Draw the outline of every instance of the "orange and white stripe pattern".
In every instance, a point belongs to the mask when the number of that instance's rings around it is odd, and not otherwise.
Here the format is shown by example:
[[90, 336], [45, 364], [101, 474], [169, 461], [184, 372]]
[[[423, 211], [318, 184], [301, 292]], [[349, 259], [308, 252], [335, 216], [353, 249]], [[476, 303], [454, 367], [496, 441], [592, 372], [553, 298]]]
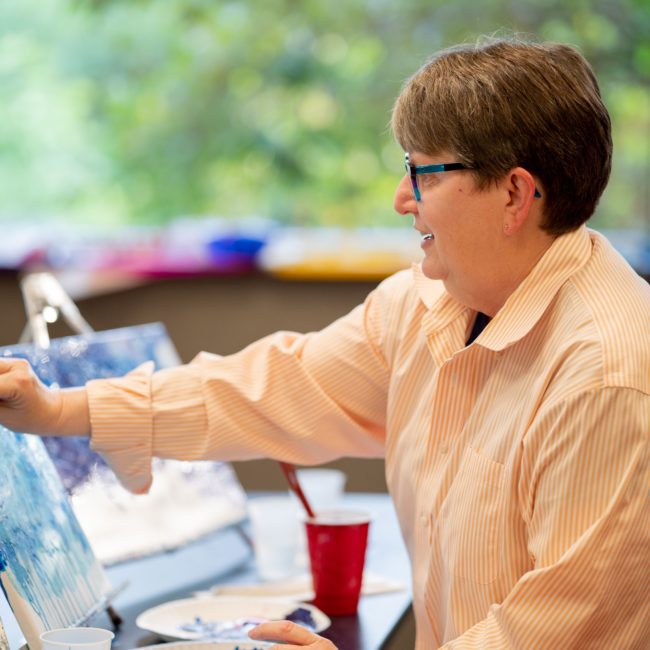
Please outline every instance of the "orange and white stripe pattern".
[[132, 490], [148, 488], [151, 456], [237, 460], [265, 456], [303, 464], [324, 462], [340, 456], [385, 457], [387, 478], [412, 562], [418, 648], [650, 648], [650, 451], [650, 289], [600, 235], [584, 228], [558, 238], [473, 344], [465, 346], [475, 313], [451, 299], [440, 283], [427, 280], [417, 267], [388, 278], [357, 309], [316, 334], [282, 332], [265, 338], [227, 358], [203, 353], [187, 366], [153, 373], [146, 366], [124, 378], [88, 383], [93, 443]]

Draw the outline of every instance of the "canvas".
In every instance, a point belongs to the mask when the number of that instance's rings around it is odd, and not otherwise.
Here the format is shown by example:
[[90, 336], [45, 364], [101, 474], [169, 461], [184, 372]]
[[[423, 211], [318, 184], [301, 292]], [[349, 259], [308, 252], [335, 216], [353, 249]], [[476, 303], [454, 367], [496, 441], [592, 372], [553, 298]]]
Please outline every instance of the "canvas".
[[98, 562], [71, 508], [66, 492], [41, 440], [37, 437], [16, 434], [0, 426], [0, 580], [3, 590], [31, 650], [38, 650], [40, 646], [39, 634], [47, 629], [77, 624], [97, 609], [109, 594], [110, 584], [101, 566]]
[[[218, 462], [187, 463], [156, 460], [153, 465], [154, 481], [151, 492], [144, 497], [131, 495], [121, 487], [100, 456], [91, 450], [87, 439], [48, 437], [44, 442], [72, 499], [73, 508], [99, 560], [106, 565], [176, 548], [216, 530], [243, 520], [246, 515], [246, 496], [230, 465]], [[153, 323], [51, 340], [50, 348], [45, 349], [23, 344], [0, 348], [0, 356], [26, 358], [46, 385], [57, 385], [63, 388], [83, 385], [90, 379], [122, 376], [146, 361], [154, 361], [156, 368], [172, 367], [181, 361], [162, 323]]]
[[[127, 373], [146, 361], [153, 361], [158, 369], [178, 365], [181, 361], [162, 323], [152, 323], [83, 335], [75, 335], [52, 340], [49, 348], [44, 349], [31, 344], [22, 344], [0, 347], [0, 356], [22, 358], [28, 360], [43, 383], [49, 386], [55, 385], [64, 388], [81, 386], [91, 379], [117, 377]], [[94, 467], [106, 466], [101, 457], [90, 450], [88, 440], [84, 438], [66, 438], [48, 437], [43, 440], [69, 493], [88, 481]]]
[[[216, 462], [184, 463], [172, 461], [154, 461], [154, 486], [150, 494], [139, 498], [126, 492], [84, 438], [35, 438], [0, 429], [0, 574], [7, 599], [32, 650], [39, 648], [38, 634], [44, 629], [74, 624], [103, 601], [110, 587], [101, 566], [177, 547], [223, 527], [241, 521], [245, 516], [245, 495], [229, 464]], [[153, 360], [158, 368], [173, 366], [180, 361], [163, 325], [156, 323], [52, 340], [48, 350], [25, 344], [0, 348], [0, 356], [27, 358], [44, 384], [65, 387], [83, 385], [88, 379], [121, 376], [146, 361]]]

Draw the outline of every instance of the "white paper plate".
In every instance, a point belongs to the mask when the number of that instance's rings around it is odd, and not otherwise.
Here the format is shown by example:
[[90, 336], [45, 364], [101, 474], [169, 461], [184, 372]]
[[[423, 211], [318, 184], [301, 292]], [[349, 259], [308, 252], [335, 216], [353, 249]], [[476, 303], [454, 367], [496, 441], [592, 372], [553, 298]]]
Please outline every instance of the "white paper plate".
[[185, 641], [181, 643], [161, 643], [157, 645], [148, 645], [134, 650], [238, 650], [262, 650], [269, 647], [274, 644], [268, 643], [262, 643], [258, 641], [216, 641], [212, 643], [207, 643], [204, 641]]
[[[330, 626], [331, 621], [325, 614], [312, 605], [287, 600], [240, 597], [232, 596], [214, 596], [212, 597], [198, 597], [168, 602], [145, 611], [137, 617], [136, 624], [139, 628], [152, 632], [166, 640], [197, 640], [201, 638], [200, 633], [183, 630], [180, 626], [193, 623], [198, 616], [205, 621], [232, 621], [242, 618], [261, 618], [279, 621], [299, 607], [309, 610], [314, 620], [317, 634]], [[241, 650], [249, 650], [240, 643]], [[193, 646], [194, 650], [203, 650], [205, 649]], [[227, 644], [223, 649], [232, 647]], [[211, 649], [215, 643], [209, 643]]]

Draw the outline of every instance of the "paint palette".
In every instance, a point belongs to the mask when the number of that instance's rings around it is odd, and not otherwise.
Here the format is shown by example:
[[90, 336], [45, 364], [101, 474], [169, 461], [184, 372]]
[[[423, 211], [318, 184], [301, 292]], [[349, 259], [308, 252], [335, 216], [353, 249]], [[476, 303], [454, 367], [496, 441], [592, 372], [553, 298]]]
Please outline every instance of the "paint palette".
[[264, 620], [282, 620], [298, 609], [305, 610], [313, 622], [312, 630], [318, 633], [328, 628], [331, 623], [330, 619], [321, 611], [312, 605], [290, 601], [280, 600], [272, 598], [258, 599], [243, 597], [227, 596], [203, 597], [204, 596], [168, 602], [141, 613], [136, 620], [136, 625], [142, 629], [149, 631], [167, 640], [197, 640], [211, 636], [216, 624], [221, 624], [230, 629], [240, 626], [242, 631], [241, 639], [246, 641], [248, 628], [242, 623], [249, 620], [257, 622]]
[[162, 643], [158, 645], [148, 645], [137, 649], [140, 650], [262, 650], [265, 648], [269, 648], [274, 644], [261, 641], [216, 641], [213, 643], [207, 643], [204, 641], [187, 641], [184, 643]]

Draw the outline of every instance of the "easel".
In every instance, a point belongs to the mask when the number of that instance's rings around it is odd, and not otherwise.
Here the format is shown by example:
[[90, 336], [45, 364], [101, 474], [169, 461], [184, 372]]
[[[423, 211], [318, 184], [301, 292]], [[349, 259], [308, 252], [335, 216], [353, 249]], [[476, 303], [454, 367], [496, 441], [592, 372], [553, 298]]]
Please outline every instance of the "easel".
[[[54, 276], [48, 273], [40, 273], [27, 276], [20, 282], [27, 316], [27, 324], [21, 336], [21, 343], [33, 342], [35, 347], [45, 350], [56, 347], [56, 342], [51, 342], [48, 326], [60, 318], [76, 333], [84, 335], [93, 334], [94, 330], [83, 317], [77, 307]], [[104, 599], [94, 605], [92, 609], [85, 614], [82, 620], [76, 621], [74, 625], [83, 625], [98, 612], [105, 610], [115, 630], [119, 629], [122, 619], [110, 603], [116, 592], [112, 592]], [[231, 525], [245, 543], [247, 548], [252, 549], [252, 542], [239, 522]]]
[[3, 624], [1, 618], [0, 620], [0, 650], [9, 650], [9, 643], [7, 637], [5, 633]]
[[92, 328], [83, 317], [72, 299], [68, 296], [59, 282], [51, 273], [39, 273], [29, 274], [22, 279], [20, 284], [27, 317], [27, 322], [20, 338], [20, 343], [26, 343], [32, 341], [40, 348], [47, 349], [51, 343], [48, 331], [48, 324], [57, 321], [60, 314], [74, 333], [81, 334], [88, 334], [93, 332]]
[[[38, 348], [47, 349], [50, 345], [50, 338], [48, 330], [48, 323], [53, 323], [61, 316], [74, 333], [81, 334], [93, 333], [93, 329], [83, 317], [76, 305], [67, 294], [57, 279], [50, 273], [43, 272], [26, 275], [21, 281], [20, 285], [26, 312], [27, 322], [20, 338], [20, 343], [33, 342]], [[111, 591], [86, 612], [79, 620], [71, 622], [71, 626], [82, 626], [87, 624], [90, 619], [103, 610], [107, 613], [113, 629], [117, 633], [123, 622], [122, 618], [110, 602], [128, 585], [124, 583]], [[0, 643], [2, 640], [3, 631], [0, 621]]]

